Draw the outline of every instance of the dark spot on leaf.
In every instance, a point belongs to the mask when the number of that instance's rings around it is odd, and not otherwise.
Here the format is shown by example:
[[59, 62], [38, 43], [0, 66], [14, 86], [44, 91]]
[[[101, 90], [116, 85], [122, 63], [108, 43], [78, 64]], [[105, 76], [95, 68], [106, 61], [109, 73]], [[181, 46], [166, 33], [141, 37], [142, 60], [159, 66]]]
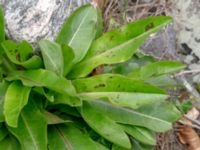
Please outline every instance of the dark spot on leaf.
[[147, 31], [153, 28], [154, 28], [154, 24], [152, 23], [149, 24], [145, 26], [145, 31]]
[[94, 87], [97, 88], [106, 87], [106, 85], [104, 84], [99, 84]]
[[120, 97], [119, 93], [117, 96], [117, 99], [121, 98]]

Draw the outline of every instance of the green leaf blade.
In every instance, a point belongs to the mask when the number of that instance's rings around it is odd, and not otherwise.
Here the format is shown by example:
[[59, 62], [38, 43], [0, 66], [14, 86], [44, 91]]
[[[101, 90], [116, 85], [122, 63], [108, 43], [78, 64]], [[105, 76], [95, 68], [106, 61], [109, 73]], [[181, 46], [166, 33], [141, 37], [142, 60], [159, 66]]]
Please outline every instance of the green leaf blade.
[[150, 17], [146, 19], [139, 21], [134, 22], [124, 26], [122, 28], [114, 30], [105, 34], [94, 42], [89, 50], [87, 55], [84, 59], [84, 60], [77, 64], [70, 73], [69, 76], [72, 78], [80, 77], [84, 77], [88, 75], [93, 69], [100, 65], [105, 64], [113, 64], [122, 62], [126, 61], [131, 58], [134, 52], [142, 45], [145, 40], [150, 34], [154, 33], [171, 21], [171, 17], [166, 17], [161, 16], [157, 17]]
[[[175, 61], [160, 61], [158, 62], [157, 62], [146, 65], [138, 70], [137, 69], [137, 73], [134, 72], [134, 71], [128, 74], [129, 77], [134, 77], [136, 78], [147, 79], [151, 77], [155, 77], [160, 76], [166, 74], [174, 73], [175, 72], [185, 68], [186, 66], [179, 62]], [[138, 76], [139, 74], [139, 77]]]
[[87, 103], [90, 103], [95, 110], [96, 108], [96, 111], [100, 112], [106, 116], [107, 116], [119, 123], [133, 125], [147, 128], [153, 131], [160, 132], [164, 132], [170, 129], [171, 129], [172, 125], [171, 122], [161, 119], [160, 118], [137, 111], [124, 108], [116, 106], [100, 101], [91, 101]]
[[33, 100], [30, 100], [28, 105], [26, 105], [21, 113], [21, 115], [19, 119], [19, 123], [17, 128], [8, 127], [8, 129], [19, 141], [23, 149], [34, 150], [47, 150], [47, 136], [46, 138], [47, 132], [47, 123], [45, 118], [38, 108]]
[[154, 134], [149, 130], [145, 128], [135, 126], [125, 125], [121, 125], [126, 132], [133, 137], [142, 143], [150, 145], [156, 145], [156, 143], [155, 134]]
[[52, 42], [48, 40], [41, 40], [39, 43], [40, 48], [42, 53], [44, 64], [46, 69], [54, 72], [59, 75], [63, 75], [64, 64], [64, 60], [62, 50], [60, 45], [54, 42]]
[[63, 77], [61, 77], [57, 75], [53, 72], [46, 70], [42, 69], [38, 69], [36, 70], [18, 71], [12, 72], [7, 78], [7, 80], [11, 81], [16, 80], [21, 80], [24, 85], [30, 87], [36, 86], [37, 87], [45, 87], [62, 94], [72, 95], [73, 96], [76, 92], [74, 87], [71, 82]]
[[131, 146], [128, 136], [126, 135], [120, 126], [116, 124], [113, 120], [106, 116], [98, 112], [93, 108], [92, 107], [89, 103], [85, 102], [83, 105], [82, 110], [81, 108], [81, 113], [84, 119], [89, 125], [92, 128], [98, 133], [105, 138], [120, 146], [127, 148], [130, 148]]
[[72, 82], [76, 89], [78, 93], [89, 92], [117, 92], [124, 91], [129, 92], [148, 93], [155, 93], [166, 94], [166, 92], [165, 91], [161, 89], [151, 85], [143, 82], [144, 81], [136, 80], [132, 79], [125, 76], [114, 74], [101, 74], [103, 75], [99, 75], [87, 78], [73, 80]]
[[83, 58], [86, 54], [92, 42], [95, 37], [96, 33], [97, 14], [97, 10], [91, 5], [86, 5], [77, 9], [67, 20], [64, 24], [55, 41], [61, 44], [66, 44], [70, 46], [74, 51], [75, 56], [74, 63], [76, 63], [83, 59]]
[[[12, 63], [23, 66], [24, 68], [29, 69], [36, 69], [41, 67], [42, 65], [42, 61], [40, 57], [36, 55], [34, 55], [30, 58], [27, 58], [27, 51], [29, 50], [25, 51], [24, 50], [22, 47], [25, 46], [27, 47], [27, 43], [30, 46], [27, 42], [22, 42], [18, 45], [12, 41], [8, 40], [3, 42], [2, 41], [1, 45], [5, 52], [8, 57]], [[29, 53], [30, 56], [33, 53]], [[24, 60], [26, 56], [26, 58], [28, 59]], [[23, 50], [23, 51], [19, 51], [19, 50]], [[19, 49], [18, 47], [19, 45]]]
[[72, 68], [73, 64], [73, 60], [75, 56], [74, 57], [74, 53], [72, 49], [73, 48], [71, 48], [65, 44], [63, 45], [62, 46], [62, 50], [64, 62], [63, 75], [64, 76], [66, 76]]
[[70, 125], [69, 126], [63, 125], [58, 125], [49, 128], [50, 134], [48, 135], [49, 143], [49, 147], [48, 145], [49, 150], [67, 150], [65, 149], [70, 150], [107, 150], [105, 147], [98, 143], [90, 139], [88, 135], [83, 133], [78, 129]]
[[9, 86], [5, 96], [4, 106], [4, 110], [5, 120], [8, 125], [12, 127], [17, 127], [18, 122], [18, 118], [23, 107], [27, 104], [29, 96], [29, 94], [31, 90], [32, 89], [28, 87], [24, 87], [19, 81], [16, 81], [12, 83], [11, 82], [10, 86]]
[[74, 80], [73, 83], [75, 86], [79, 94], [79, 97], [84, 100], [88, 100], [107, 99], [112, 103], [116, 105], [127, 107], [135, 109], [140, 107], [144, 105], [151, 104], [159, 102], [164, 101], [168, 96], [165, 92], [158, 88], [154, 86], [147, 84], [142, 81], [137, 80], [133, 80], [124, 76], [112, 74], [102, 74], [104, 75], [100, 75], [88, 78]]
[[48, 124], [48, 125], [52, 125], [66, 123], [72, 122], [69, 120], [64, 120], [58, 116], [50, 112], [46, 111], [43, 112]]
[[88, 93], [83, 93], [79, 94], [82, 99], [87, 100], [95, 100], [104, 98], [108, 98], [109, 101], [114, 104], [120, 106], [127, 107], [131, 108], [136, 109], [142, 106], [149, 104], [153, 104], [155, 103], [164, 101], [168, 96], [163, 94], [154, 94], [142, 93], [124, 92], [92, 92]]

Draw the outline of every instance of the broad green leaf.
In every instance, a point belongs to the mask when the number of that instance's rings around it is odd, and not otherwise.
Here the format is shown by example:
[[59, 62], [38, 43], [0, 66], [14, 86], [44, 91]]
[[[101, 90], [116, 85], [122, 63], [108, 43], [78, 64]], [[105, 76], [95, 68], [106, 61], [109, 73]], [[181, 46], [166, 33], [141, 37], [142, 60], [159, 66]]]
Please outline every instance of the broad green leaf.
[[50, 126], [48, 130], [48, 149], [51, 150], [107, 150], [106, 148], [98, 143], [97, 143], [90, 139], [88, 135], [83, 133], [78, 129], [70, 125], [69, 126], [63, 125], [58, 125], [54, 126]]
[[121, 75], [111, 74], [101, 74], [103, 75], [99, 75], [87, 78], [74, 80], [73, 83], [78, 93], [87, 92], [116, 92], [125, 91], [130, 92], [155, 93], [166, 94], [166, 92], [161, 89], [151, 85], [139, 80], [134, 80], [130, 78]]
[[87, 100], [94, 100], [102, 98], [108, 98], [111, 103], [121, 106], [128, 107], [135, 109], [140, 107], [144, 105], [151, 104], [158, 102], [164, 101], [167, 97], [167, 95], [161, 94], [152, 94], [142, 93], [124, 92], [91, 92], [89, 93], [81, 93], [80, 96], [82, 99]]
[[12, 72], [7, 78], [7, 80], [11, 81], [14, 80], [21, 80], [25, 86], [34, 87], [32, 86], [41, 87], [45, 87], [62, 94], [66, 94], [73, 95], [75, 94], [75, 90], [71, 82], [72, 81], [67, 80], [63, 77], [61, 77], [50, 71], [42, 69], [38, 69], [38, 70], [19, 71]]
[[171, 17], [161, 16], [157, 16], [155, 17], [150, 17], [146, 19], [130, 23], [129, 24], [124, 26], [119, 29], [116, 29], [110, 32], [105, 33], [105, 34], [94, 42], [91, 47], [86, 56], [81, 62], [74, 66], [73, 70], [70, 72], [69, 77], [74, 78], [87, 76], [93, 69], [100, 65], [105, 64], [114, 64], [127, 61], [129, 59], [130, 59], [135, 52], [143, 43], [150, 34], [154, 33], [171, 21]]
[[5, 140], [0, 141], [0, 149], [3, 150], [22, 150], [20, 144], [19, 143], [13, 136], [9, 135], [7, 136], [5, 136], [7, 137], [3, 139]]
[[73, 107], [77, 106], [81, 106], [82, 104], [82, 102], [80, 98], [76, 97], [70, 96], [66, 94], [55, 93], [54, 97], [55, 101], [54, 100], [53, 104], [65, 104], [69, 105]]
[[1, 123], [0, 126], [0, 141], [1, 141], [7, 136], [8, 132], [5, 126], [3, 126], [5, 125]]
[[133, 80], [129, 78], [119, 75], [109, 74], [105, 74], [103, 75], [95, 76], [90, 78], [74, 80], [73, 83], [80, 94], [78, 95], [84, 100], [94, 100], [102, 98], [108, 98], [108, 100], [114, 104], [115, 104], [132, 108], [137, 108], [147, 104], [163, 101], [167, 96], [163, 91], [155, 87], [145, 83], [141, 81]]
[[47, 40], [41, 40], [39, 43], [40, 48], [42, 53], [44, 64], [46, 69], [56, 73], [58, 75], [63, 75], [64, 63], [63, 55], [61, 46], [58, 44], [54, 42]]
[[44, 114], [47, 121], [48, 125], [52, 125], [57, 124], [68, 123], [72, 121], [66, 120], [64, 120], [56, 115], [54, 115], [54, 114], [47, 111], [44, 111]]
[[63, 52], [62, 56], [63, 54], [64, 63], [64, 67], [63, 70], [64, 68], [63, 75], [64, 76], [66, 76], [69, 72], [71, 69], [73, 65], [74, 54], [72, 48], [71, 48], [65, 44], [63, 45], [62, 46], [62, 54]]
[[156, 145], [156, 143], [155, 134], [154, 134], [149, 130], [145, 128], [135, 126], [127, 125], [121, 125], [125, 131], [126, 132], [137, 140], [145, 144], [152, 145]]
[[29, 94], [32, 88], [23, 86], [21, 82], [19, 81], [14, 81], [14, 82], [10, 84], [8, 88], [5, 96], [4, 105], [4, 110], [3, 112], [5, 116], [5, 120], [8, 125], [12, 127], [17, 127], [18, 122], [18, 118], [20, 114], [20, 113], [23, 108], [27, 103], [29, 98]]
[[[2, 8], [2, 6], [0, 6], [0, 43], [4, 41], [5, 39], [4, 25], [4, 16]], [[0, 51], [0, 53], [1, 53], [1, 52]]]
[[166, 88], [178, 86], [178, 84], [174, 79], [169, 76], [171, 75], [161, 75], [159, 76], [150, 78], [144, 81], [152, 85], [159, 87]]
[[90, 103], [84, 102], [82, 108], [81, 107], [81, 112], [82, 116], [86, 122], [87, 122], [90, 127], [106, 139], [116, 144], [125, 148], [130, 148], [131, 146], [130, 142], [128, 137], [120, 126], [121, 125], [116, 124], [116, 122], [102, 113], [95, 109]]
[[44, 116], [37, 107], [34, 101], [33, 100], [29, 100], [28, 106], [27, 104], [22, 111], [20, 116], [19, 119], [18, 127], [16, 128], [8, 127], [8, 130], [17, 138], [21, 145], [23, 150], [47, 150], [47, 136], [46, 138], [47, 132], [47, 124], [46, 120]]
[[108, 98], [109, 101], [114, 104], [122, 106], [129, 107], [135, 109], [144, 105], [163, 101], [167, 98], [167, 94], [163, 94], [161, 90], [143, 82], [130, 79], [126, 77], [118, 75], [106, 74], [102, 75], [84, 79], [80, 79], [73, 81], [73, 83], [78, 91], [79, 93], [80, 91], [79, 97], [84, 100], [94, 100], [104, 98]]
[[[18, 50], [20, 50], [23, 48], [18, 49], [18, 45], [12, 41], [8, 40], [3, 42], [2, 41], [1, 45], [3, 48], [7, 56], [10, 60], [12, 62], [15, 64], [22, 66], [27, 69], [33, 69], [40, 68], [42, 65], [42, 61], [40, 57], [35, 55], [34, 55], [29, 59], [25, 60], [25, 61], [23, 60], [26, 55], [27, 57], [27, 52], [24, 56], [24, 57], [22, 55], [22, 60], [24, 61], [19, 60], [21, 59], [21, 55], [24, 54]], [[25, 45], [28, 43], [20, 43]], [[22, 47], [22, 45], [19, 46]], [[24, 50], [23, 51], [24, 53]]]
[[134, 71], [128, 74], [129, 77], [144, 79], [149, 79], [147, 78], [159, 76], [165, 74], [173, 73], [182, 69], [186, 67], [186, 66], [179, 62], [173, 61], [158, 61], [160, 62], [156, 62], [154, 63], [148, 64], [141, 68], [136, 71]]
[[70, 46], [74, 50], [75, 58], [72, 62], [76, 63], [82, 60], [86, 54], [91, 44], [94, 39], [96, 34], [97, 14], [97, 10], [91, 5], [86, 5], [79, 8], [75, 11], [72, 14], [66, 21], [60, 31], [55, 41], [61, 44], [66, 44]]
[[169, 122], [174, 122], [178, 120], [179, 118], [180, 120], [181, 115], [180, 111], [176, 108], [172, 102], [166, 101], [165, 102], [153, 104], [152, 106], [152, 104], [141, 107], [138, 109], [137, 110], [137, 111], [145, 114], [148, 115], [165, 120]]
[[112, 118], [114, 120], [119, 123], [133, 125], [147, 128], [154, 131], [159, 132], [164, 132], [168, 130], [172, 127], [171, 123], [167, 121], [151, 115], [143, 113], [138, 111], [120, 107], [112, 105], [108, 103], [100, 101], [91, 101], [87, 103], [90, 103], [91, 107], [93, 107], [93, 109], [105, 116]]

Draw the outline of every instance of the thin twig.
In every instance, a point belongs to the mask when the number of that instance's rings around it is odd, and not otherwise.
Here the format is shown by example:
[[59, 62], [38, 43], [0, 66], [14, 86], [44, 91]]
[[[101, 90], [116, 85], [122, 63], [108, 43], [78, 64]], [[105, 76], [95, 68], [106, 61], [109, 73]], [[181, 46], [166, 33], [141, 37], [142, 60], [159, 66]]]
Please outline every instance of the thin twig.
[[139, 0], [137, 0], [135, 6], [133, 19], [136, 20], [137, 18], [136, 19], [137, 14], [136, 16], [137, 12], [138, 4], [139, 4]]
[[175, 77], [180, 83], [181, 81], [183, 85], [184, 85], [188, 92], [189, 92], [197, 99], [198, 103], [200, 99], [200, 95], [199, 92], [195, 89], [197, 88], [194, 88], [192, 84], [190, 84], [184, 76], [178, 77], [175, 76]]
[[199, 129], [200, 131], [200, 126], [192, 124], [187, 123], [181, 120], [177, 121], [182, 124], [192, 128]]
[[196, 69], [192, 70], [189, 70], [183, 71], [175, 75], [176, 76], [182, 76], [188, 74], [196, 74], [200, 73], [200, 69]]
[[194, 119], [191, 118], [186, 115], [184, 115], [185, 118], [194, 123], [200, 126], [200, 122], [198, 120]]
[[112, 4], [114, 3], [114, 0], [111, 0], [108, 5], [105, 11], [104, 16], [105, 20], [107, 20], [109, 12], [110, 11], [111, 11]]

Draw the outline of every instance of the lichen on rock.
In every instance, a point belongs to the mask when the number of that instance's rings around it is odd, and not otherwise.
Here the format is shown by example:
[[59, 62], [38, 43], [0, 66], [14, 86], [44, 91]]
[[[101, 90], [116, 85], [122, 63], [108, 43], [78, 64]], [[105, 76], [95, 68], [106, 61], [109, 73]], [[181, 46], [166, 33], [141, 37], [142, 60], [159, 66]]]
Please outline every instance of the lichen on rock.
[[1, 5], [2, 4], [4, 11], [6, 31], [8, 37], [16, 41], [27, 40], [32, 43], [34, 43], [43, 38], [52, 39], [50, 40], [54, 39], [60, 28], [64, 22], [65, 20], [70, 14], [73, 10], [82, 5], [90, 2], [92, 0], [33, 0], [0, 0]]

